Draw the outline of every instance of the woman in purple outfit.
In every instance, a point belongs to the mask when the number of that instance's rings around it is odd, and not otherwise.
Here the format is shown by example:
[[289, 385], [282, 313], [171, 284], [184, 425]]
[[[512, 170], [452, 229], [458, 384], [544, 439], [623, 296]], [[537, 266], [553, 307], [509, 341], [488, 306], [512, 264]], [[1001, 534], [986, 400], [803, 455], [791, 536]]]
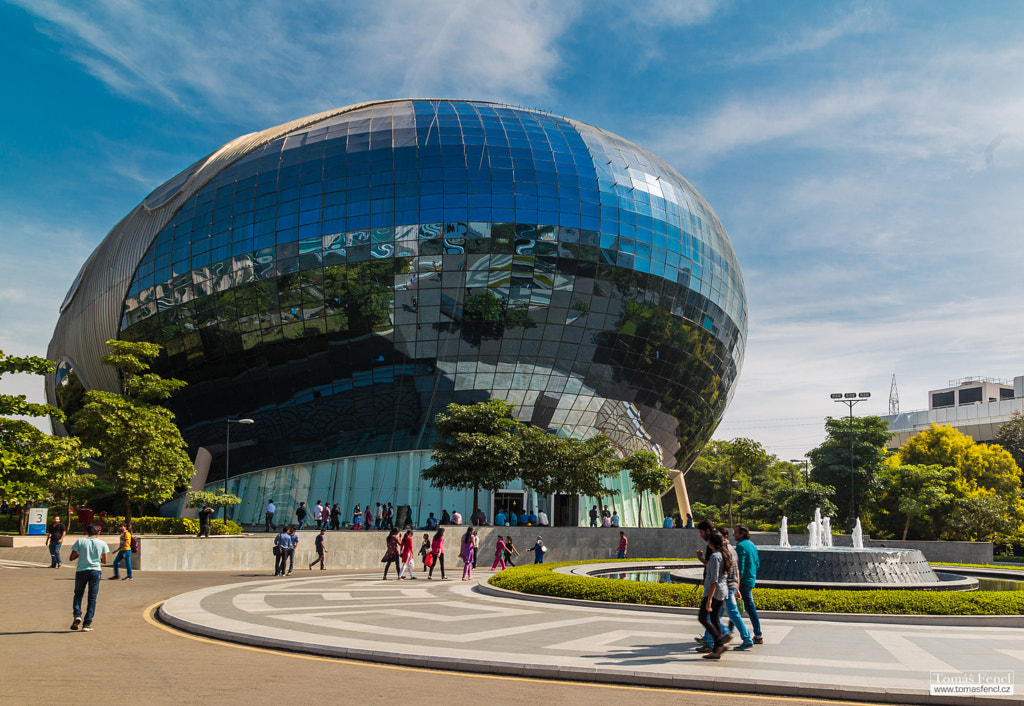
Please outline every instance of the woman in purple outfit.
[[473, 535], [473, 527], [468, 527], [462, 539], [460, 555], [464, 563], [462, 580], [472, 580], [472, 571], [475, 555], [475, 547]]

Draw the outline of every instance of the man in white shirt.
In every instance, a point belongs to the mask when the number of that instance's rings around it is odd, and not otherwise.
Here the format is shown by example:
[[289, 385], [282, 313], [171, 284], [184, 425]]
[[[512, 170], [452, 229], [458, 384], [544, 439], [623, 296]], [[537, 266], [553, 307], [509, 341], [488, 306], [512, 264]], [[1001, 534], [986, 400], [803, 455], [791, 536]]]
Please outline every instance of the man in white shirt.
[[265, 509], [265, 531], [270, 532], [273, 527], [273, 519], [276, 512], [276, 507], [272, 499], [270, 499]]
[[319, 499], [313, 509], [314, 520], [317, 526], [317, 529], [321, 529], [322, 525], [322, 520], [323, 508], [322, 503]]
[[[100, 531], [96, 524], [90, 524], [85, 528], [88, 536], [79, 540], [73, 545], [70, 560], [78, 562], [75, 578], [75, 584], [73, 604], [73, 621], [69, 629], [74, 630], [93, 631], [92, 622], [96, 607], [98, 592], [102, 577], [102, 565], [108, 562], [109, 546], [98, 538]], [[81, 602], [87, 586], [88, 588], [88, 601], [83, 623]]]
[[543, 511], [538, 512], [538, 526], [548, 526], [549, 522], [547, 514]]

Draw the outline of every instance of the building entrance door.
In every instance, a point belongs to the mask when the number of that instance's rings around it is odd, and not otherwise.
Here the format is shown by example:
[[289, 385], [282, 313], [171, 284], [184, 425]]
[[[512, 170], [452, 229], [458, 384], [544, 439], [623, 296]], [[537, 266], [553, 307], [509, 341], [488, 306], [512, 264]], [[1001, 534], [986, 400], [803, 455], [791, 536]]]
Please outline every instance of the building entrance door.
[[496, 517], [497, 513], [503, 510], [507, 513], [514, 511], [517, 517], [523, 510], [525, 506], [525, 491], [503, 490], [494, 493], [492, 496], [493, 500], [493, 506], [491, 510], [491, 518]]
[[553, 526], [579, 526], [579, 496], [575, 495], [568, 495], [558, 494], [554, 496], [554, 511], [551, 520]]

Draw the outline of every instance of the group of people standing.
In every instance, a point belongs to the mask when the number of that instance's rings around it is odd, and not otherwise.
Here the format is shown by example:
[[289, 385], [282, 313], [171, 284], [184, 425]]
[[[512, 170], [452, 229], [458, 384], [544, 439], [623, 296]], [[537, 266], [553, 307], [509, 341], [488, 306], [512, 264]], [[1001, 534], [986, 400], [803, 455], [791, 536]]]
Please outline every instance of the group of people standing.
[[[325, 505], [318, 499], [312, 510], [312, 520], [318, 530], [336, 530], [340, 529], [341, 517], [341, 508], [337, 503], [332, 506], [330, 502]], [[305, 502], [300, 502], [295, 511], [297, 523], [297, 530], [303, 530], [310, 513]]]
[[620, 518], [616, 509], [609, 510], [607, 504], [599, 511], [595, 504], [589, 512], [590, 527], [595, 527], [616, 528], [620, 527]]
[[[749, 529], [740, 523], [733, 528], [734, 547], [728, 542], [729, 528], [717, 528], [710, 520], [704, 520], [696, 526], [706, 544], [706, 550], [698, 550], [697, 556], [704, 566], [704, 594], [698, 610], [698, 619], [706, 632], [697, 638], [699, 652], [703, 652], [706, 659], [720, 659], [733, 637], [732, 629], [738, 631], [743, 642], [735, 649], [746, 650], [763, 642], [761, 627], [753, 595], [759, 561], [757, 547], [750, 541]], [[737, 594], [742, 599], [754, 632], [752, 636], [743, 621], [736, 599]], [[721, 618], [723, 611], [727, 612], [730, 623], [729, 629], [723, 628]]]

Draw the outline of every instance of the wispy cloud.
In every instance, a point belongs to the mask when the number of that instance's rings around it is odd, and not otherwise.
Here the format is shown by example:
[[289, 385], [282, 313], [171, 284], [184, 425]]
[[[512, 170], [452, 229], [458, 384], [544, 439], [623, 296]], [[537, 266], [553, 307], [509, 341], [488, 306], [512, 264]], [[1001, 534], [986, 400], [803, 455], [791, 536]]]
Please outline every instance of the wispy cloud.
[[222, 120], [282, 120], [318, 110], [368, 99], [406, 95], [446, 97], [454, 90], [463, 95], [526, 101], [547, 96], [561, 60], [557, 38], [580, 9], [576, 1], [543, 6], [446, 0], [428, 3], [405, 0], [383, 3], [333, 5], [306, 1], [283, 4], [222, 2], [197, 11], [179, 4], [142, 4], [103, 0], [75, 6], [50, 0], [13, 0], [41, 20], [40, 26], [75, 60], [113, 91], [155, 103], [166, 103], [194, 116], [214, 114]]
[[626, 8], [625, 13], [637, 24], [650, 26], [675, 28], [701, 24], [708, 21], [730, 4], [725, 0], [650, 0], [646, 2], [628, 3], [617, 7]]
[[811, 53], [822, 49], [844, 38], [877, 31], [887, 24], [886, 14], [878, 9], [867, 5], [861, 5], [822, 26], [796, 28], [795, 33], [782, 36], [774, 43], [731, 56], [731, 62], [739, 64], [772, 61], [799, 54]]

